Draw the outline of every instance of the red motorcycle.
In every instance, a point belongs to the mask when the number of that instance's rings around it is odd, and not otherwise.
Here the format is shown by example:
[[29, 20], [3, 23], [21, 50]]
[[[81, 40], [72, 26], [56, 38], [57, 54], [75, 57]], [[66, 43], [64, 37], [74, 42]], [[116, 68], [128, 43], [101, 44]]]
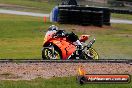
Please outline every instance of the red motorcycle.
[[60, 59], [64, 60], [71, 59], [84, 59], [82, 60], [91, 59], [99, 59], [99, 55], [98, 54], [95, 50], [95, 49], [92, 48], [92, 46], [95, 41], [95, 39], [93, 39], [87, 44], [88, 43], [84, 43], [89, 39], [90, 35], [81, 35], [81, 38], [80, 36], [79, 41], [81, 42], [83, 49], [82, 47], [81, 53], [78, 53], [79, 49], [78, 51], [77, 45], [74, 44], [74, 43], [76, 40], [76, 35], [72, 32], [71, 34], [73, 35], [67, 35], [63, 36], [58, 34], [59, 33], [53, 34], [55, 33], [50, 33], [45, 35], [44, 40], [42, 52], [42, 57], [44, 60], [55, 59]]

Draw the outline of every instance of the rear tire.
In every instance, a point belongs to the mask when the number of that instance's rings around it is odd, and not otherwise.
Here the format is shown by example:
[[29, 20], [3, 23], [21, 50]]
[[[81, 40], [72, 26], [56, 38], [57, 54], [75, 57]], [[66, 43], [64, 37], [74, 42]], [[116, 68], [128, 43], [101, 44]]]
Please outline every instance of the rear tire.
[[93, 49], [92, 47], [88, 49], [90, 56], [93, 60], [99, 59], [99, 56], [95, 49]]

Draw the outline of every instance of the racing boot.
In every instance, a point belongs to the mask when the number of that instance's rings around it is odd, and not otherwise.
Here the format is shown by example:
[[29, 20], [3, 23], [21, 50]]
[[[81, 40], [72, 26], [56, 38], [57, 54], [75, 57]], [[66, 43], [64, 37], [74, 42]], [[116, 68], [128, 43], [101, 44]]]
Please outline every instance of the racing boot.
[[77, 59], [81, 59], [80, 58], [82, 54], [83, 49], [81, 45], [79, 45], [77, 46], [76, 55]]

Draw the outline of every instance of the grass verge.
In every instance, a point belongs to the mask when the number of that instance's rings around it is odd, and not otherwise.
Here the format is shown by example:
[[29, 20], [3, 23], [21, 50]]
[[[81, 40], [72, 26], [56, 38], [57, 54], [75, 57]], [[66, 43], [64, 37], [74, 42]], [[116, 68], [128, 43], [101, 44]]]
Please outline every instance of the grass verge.
[[[4, 4], [6, 5], [1, 8], [12, 9], [17, 10], [18, 9], [24, 11], [41, 12], [49, 13], [56, 4], [57, 2], [56, 3], [52, 1], [49, 2], [48, 0], [43, 0], [45, 1], [41, 0], [36, 1], [38, 0], [0, 0], [0, 4]], [[16, 6], [18, 7], [15, 7]], [[19, 9], [20, 8], [22, 9]]]
[[118, 14], [112, 13], [111, 16], [113, 18], [123, 19], [132, 20], [132, 15], [128, 14]]
[[89, 84], [81, 85], [77, 84], [76, 79], [75, 77], [62, 77], [64, 78], [59, 78], [43, 79], [39, 78], [34, 80], [28, 81], [23, 81], [25, 80], [21, 81], [0, 81], [0, 88], [107, 88], [105, 87], [110, 88], [131, 88], [132, 86], [132, 82], [128, 84], [113, 84], [115, 83], [111, 84]]
[[0, 58], [41, 58], [40, 54], [43, 41], [44, 31], [52, 24], [48, 22], [45, 24], [43, 23], [43, 19], [41, 18], [34, 17], [22, 16], [10, 15], [0, 14], [1, 19], [0, 20], [0, 52], [3, 52], [1, 53], [0, 54]]

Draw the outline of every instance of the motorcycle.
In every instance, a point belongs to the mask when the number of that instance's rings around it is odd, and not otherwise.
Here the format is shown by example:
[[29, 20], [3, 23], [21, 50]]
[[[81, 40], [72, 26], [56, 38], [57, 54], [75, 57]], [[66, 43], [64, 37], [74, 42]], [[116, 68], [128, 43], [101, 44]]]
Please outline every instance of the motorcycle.
[[[81, 42], [83, 49], [82, 48], [81, 53], [77, 52], [79, 51], [77, 47], [78, 46], [73, 43], [76, 41], [74, 37], [75, 36], [63, 36], [59, 35], [56, 33], [57, 34], [51, 33], [47, 35], [45, 35], [43, 44], [42, 53], [42, 58], [45, 60], [55, 59], [56, 60], [67, 60], [71, 59], [72, 60], [77, 59], [81, 59], [85, 60], [90, 59], [99, 59], [99, 55], [98, 54], [95, 50], [95, 49], [92, 48], [93, 43], [94, 45], [95, 39], [95, 38], [91, 40], [88, 44], [84, 42], [86, 42], [89, 39], [90, 35], [81, 35], [79, 39], [80, 43]], [[71, 33], [75, 35], [73, 32]]]

